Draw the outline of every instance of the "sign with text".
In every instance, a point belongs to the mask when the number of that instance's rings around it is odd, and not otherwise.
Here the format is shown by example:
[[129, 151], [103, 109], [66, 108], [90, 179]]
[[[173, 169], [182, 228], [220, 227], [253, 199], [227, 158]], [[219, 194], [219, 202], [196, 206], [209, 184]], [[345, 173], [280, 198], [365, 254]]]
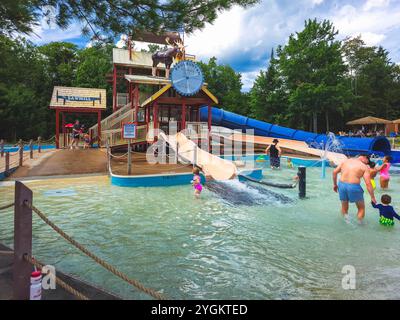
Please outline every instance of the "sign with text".
[[106, 90], [104, 89], [91, 88], [73, 87], [68, 87], [54, 86], [53, 92], [51, 100], [49, 105], [51, 109], [58, 108], [72, 108], [77, 109], [81, 108], [90, 109], [106, 109]]
[[130, 122], [126, 123], [123, 123], [122, 128], [122, 138], [125, 139], [136, 139], [136, 130], [137, 128], [135, 124]]

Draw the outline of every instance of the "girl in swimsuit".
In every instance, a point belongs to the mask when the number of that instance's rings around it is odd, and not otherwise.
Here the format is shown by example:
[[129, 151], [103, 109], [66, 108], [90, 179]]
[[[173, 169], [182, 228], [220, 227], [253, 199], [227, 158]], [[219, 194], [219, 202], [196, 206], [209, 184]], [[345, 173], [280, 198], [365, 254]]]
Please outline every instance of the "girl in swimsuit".
[[200, 172], [199, 168], [195, 167], [194, 169], [193, 167], [193, 172], [194, 176], [192, 182], [194, 189], [194, 194], [196, 198], [199, 198], [202, 191], [202, 186], [201, 181]]
[[379, 167], [376, 170], [380, 172], [380, 185], [382, 190], [384, 190], [388, 189], [389, 185], [390, 175], [389, 170], [391, 166], [392, 157], [388, 156], [385, 156], [383, 160], [383, 164]]
[[378, 172], [375, 168], [376, 167], [376, 163], [372, 161], [371, 160], [369, 164], [370, 170], [369, 168], [370, 173], [371, 183], [374, 190], [376, 189], [376, 185], [375, 178]]

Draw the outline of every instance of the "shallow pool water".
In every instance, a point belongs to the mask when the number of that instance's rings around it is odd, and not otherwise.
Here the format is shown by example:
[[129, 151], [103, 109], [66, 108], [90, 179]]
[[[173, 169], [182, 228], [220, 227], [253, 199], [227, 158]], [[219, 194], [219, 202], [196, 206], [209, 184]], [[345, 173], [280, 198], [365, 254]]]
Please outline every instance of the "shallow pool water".
[[[230, 182], [217, 193], [205, 189], [200, 199], [194, 199], [189, 180], [187, 186], [163, 188], [126, 188], [111, 186], [107, 177], [35, 181], [26, 184], [34, 191], [34, 203], [55, 223], [82, 244], [132, 277], [174, 299], [400, 299], [400, 223], [393, 228], [381, 227], [378, 222], [378, 213], [368, 206], [365, 226], [358, 225], [355, 218], [355, 207], [351, 208], [351, 224], [345, 223], [340, 215], [338, 196], [331, 191], [331, 170], [329, 169], [326, 180], [321, 180], [319, 168], [308, 168], [307, 173], [307, 200], [297, 199], [297, 190], [268, 189], [264, 192], [254, 185], [242, 185], [237, 182]], [[39, 259], [64, 271], [97, 284], [126, 298], [147, 300], [148, 296], [138, 292], [85, 256], [59, 236], [34, 215], [33, 252]], [[0, 242], [12, 245], [12, 211], [0, 212]], [[343, 290], [342, 285], [342, 268], [346, 265], [353, 265], [356, 271], [356, 290]], [[283, 183], [290, 182], [297, 170], [273, 171], [266, 169], [264, 178]], [[400, 198], [397, 191], [400, 186], [400, 176], [393, 175], [389, 193], [394, 197], [394, 205], [400, 210]], [[0, 190], [0, 206], [13, 200], [13, 188], [2, 186]], [[240, 203], [231, 201], [225, 190], [234, 198], [251, 199]]]

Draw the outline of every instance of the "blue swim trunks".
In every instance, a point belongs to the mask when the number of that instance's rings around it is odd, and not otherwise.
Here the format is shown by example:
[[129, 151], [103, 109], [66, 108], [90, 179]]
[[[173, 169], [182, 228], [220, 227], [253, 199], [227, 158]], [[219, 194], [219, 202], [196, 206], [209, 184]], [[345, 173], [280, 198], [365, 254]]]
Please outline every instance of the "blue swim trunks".
[[341, 201], [348, 201], [352, 203], [354, 203], [364, 201], [364, 196], [363, 198], [364, 191], [360, 184], [354, 184], [342, 182], [339, 182], [338, 187], [339, 196]]

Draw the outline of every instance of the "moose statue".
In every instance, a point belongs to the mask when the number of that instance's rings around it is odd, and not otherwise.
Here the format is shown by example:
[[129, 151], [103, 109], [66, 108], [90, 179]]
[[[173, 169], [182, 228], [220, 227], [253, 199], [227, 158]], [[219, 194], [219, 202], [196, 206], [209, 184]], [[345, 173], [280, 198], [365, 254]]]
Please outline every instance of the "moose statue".
[[159, 51], [153, 54], [152, 57], [153, 64], [152, 67], [152, 76], [155, 77], [156, 75], [157, 67], [159, 63], [164, 63], [166, 68], [166, 72], [165, 76], [168, 80], [170, 68], [173, 62], [173, 59], [183, 59], [185, 52], [185, 47], [181, 39], [177, 39], [171, 43], [169, 37], [166, 38], [166, 43], [173, 47], [168, 49], [164, 51]]

